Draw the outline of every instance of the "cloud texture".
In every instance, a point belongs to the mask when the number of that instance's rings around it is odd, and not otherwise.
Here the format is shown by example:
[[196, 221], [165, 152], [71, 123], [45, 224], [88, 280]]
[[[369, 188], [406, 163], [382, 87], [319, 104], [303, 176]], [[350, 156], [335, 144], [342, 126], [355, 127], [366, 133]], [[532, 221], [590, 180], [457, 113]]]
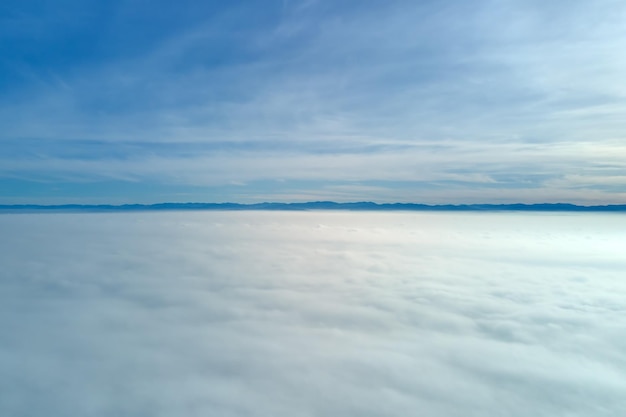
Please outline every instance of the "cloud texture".
[[192, 1], [114, 2], [66, 0], [60, 5], [7, 0], [0, 9], [0, 126], [0, 202], [49, 204], [69, 202], [148, 203], [167, 201], [294, 201], [306, 196], [313, 199], [411, 201], [427, 203], [522, 202], [621, 203], [626, 199], [625, 165], [626, 75], [626, 4], [618, 0], [490, 1], [277, 1], [250, 2]]
[[626, 221], [621, 215], [484, 213], [216, 212], [181, 213], [57, 214], [5, 214], [0, 217], [0, 306], [0, 414], [20, 416], [56, 415], [73, 416], [378, 416], [423, 415], [442, 417], [471, 416], [622, 416], [626, 411], [626, 282], [623, 274]]

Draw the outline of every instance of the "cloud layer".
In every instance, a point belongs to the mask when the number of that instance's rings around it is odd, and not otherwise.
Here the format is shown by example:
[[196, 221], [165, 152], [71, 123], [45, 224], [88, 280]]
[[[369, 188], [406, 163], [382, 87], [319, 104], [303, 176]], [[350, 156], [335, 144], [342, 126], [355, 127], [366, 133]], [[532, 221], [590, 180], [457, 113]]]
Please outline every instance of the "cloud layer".
[[624, 261], [624, 220], [620, 215], [477, 213], [214, 212], [198, 213], [42, 214], [1, 215], [0, 262], [0, 327], [0, 415], [132, 416], [312, 416], [316, 415], [377, 416], [420, 414], [434, 416], [620, 416], [626, 412], [626, 341]]

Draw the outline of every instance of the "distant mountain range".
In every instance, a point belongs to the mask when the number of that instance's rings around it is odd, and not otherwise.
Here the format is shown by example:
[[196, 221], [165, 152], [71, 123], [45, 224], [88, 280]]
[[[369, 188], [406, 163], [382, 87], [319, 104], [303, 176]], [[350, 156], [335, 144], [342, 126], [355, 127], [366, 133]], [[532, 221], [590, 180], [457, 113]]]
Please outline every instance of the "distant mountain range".
[[317, 202], [294, 203], [258, 203], [250, 204], [228, 203], [162, 203], [156, 204], [90, 205], [69, 204], [63, 205], [0, 205], [0, 210], [5, 212], [40, 211], [52, 212], [57, 211], [97, 211], [101, 212], [132, 211], [201, 210], [228, 210], [232, 211], [253, 210], [275, 210], [292, 211], [315, 210], [343, 210], [366, 211], [545, 211], [590, 212], [626, 212], [626, 205], [605, 205], [585, 206], [563, 203], [519, 204], [472, 204], [450, 205], [433, 205], [409, 203], [388, 203], [360, 202], [340, 203], [329, 201], [315, 201]]

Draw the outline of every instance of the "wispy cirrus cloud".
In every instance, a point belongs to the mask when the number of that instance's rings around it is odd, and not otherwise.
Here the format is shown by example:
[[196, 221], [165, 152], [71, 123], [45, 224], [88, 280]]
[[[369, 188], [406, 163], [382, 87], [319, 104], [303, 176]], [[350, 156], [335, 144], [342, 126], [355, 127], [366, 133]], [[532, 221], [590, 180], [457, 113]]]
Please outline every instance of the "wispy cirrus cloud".
[[[173, 183], [166, 178], [184, 178], [188, 185], [205, 182], [205, 178], [239, 177], [234, 181], [251, 181], [249, 173], [255, 169], [261, 177], [310, 178], [312, 169], [319, 173], [312, 191], [320, 193], [328, 175], [340, 180], [385, 181], [408, 173], [404, 181], [416, 180], [407, 160], [432, 171], [434, 179], [460, 170], [470, 178], [513, 178], [546, 171], [553, 180], [607, 163], [594, 155], [621, 148], [626, 108], [621, 84], [626, 65], [619, 52], [623, 49], [625, 8], [618, 2], [606, 0], [591, 5], [582, 1], [542, 3], [534, 2], [393, 2], [364, 4], [319, 2], [266, 2], [261, 10], [251, 4], [185, 4], [176, 12], [164, 3], [147, 10], [128, 3], [100, 10], [87, 4], [73, 11], [51, 9], [38, 12], [19, 5], [8, 5], [4, 36], [17, 42], [13, 48], [5, 47], [4, 72], [16, 82], [3, 84], [5, 94], [0, 103], [3, 149], [0, 156], [10, 160], [12, 150], [23, 155], [12, 163], [11, 173], [29, 177], [32, 165], [49, 166], [48, 178], [60, 175], [55, 166], [58, 155], [73, 155], [58, 165], [77, 168], [83, 178], [99, 178], [109, 162], [109, 171], [146, 180], [148, 165], [157, 160], [162, 169], [147, 181]], [[36, 33], [62, 28], [44, 42]], [[428, 150], [439, 143], [445, 148], [444, 157]], [[34, 52], [51, 47], [50, 56], [39, 59]], [[623, 189], [612, 189], [610, 200], [620, 200]], [[533, 145], [536, 152], [524, 152], [525, 145]], [[584, 147], [592, 151], [572, 157]], [[344, 173], [336, 162], [346, 160]], [[81, 16], [82, 20], [69, 24], [68, 19]], [[29, 21], [30, 31], [17, 24]], [[207, 164], [202, 173], [193, 167]], [[128, 166], [120, 166], [119, 159], [128, 160]], [[598, 189], [589, 181], [587, 191]], [[183, 173], [176, 166], [192, 167]]]

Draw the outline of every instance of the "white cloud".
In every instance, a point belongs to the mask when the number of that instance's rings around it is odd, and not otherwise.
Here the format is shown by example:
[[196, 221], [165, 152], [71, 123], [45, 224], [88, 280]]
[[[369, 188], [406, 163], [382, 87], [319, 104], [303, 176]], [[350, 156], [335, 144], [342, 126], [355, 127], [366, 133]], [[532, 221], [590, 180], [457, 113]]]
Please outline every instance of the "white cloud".
[[371, 416], [421, 414], [433, 416], [549, 416], [560, 415], [617, 416], [626, 413], [626, 345], [623, 339], [626, 285], [623, 276], [624, 219], [619, 215], [541, 214], [286, 212], [216, 212], [208, 213], [166, 213], [1, 215], [0, 327], [0, 415], [142, 415], [161, 416], [316, 415]]
[[[137, 183], [155, 181], [163, 184], [203, 186], [235, 186], [240, 189], [231, 191], [228, 198], [236, 199], [247, 184], [250, 188], [244, 194], [256, 194], [263, 201], [276, 194], [293, 195], [294, 191], [284, 181], [308, 181], [296, 194], [315, 195], [322, 199], [335, 198], [359, 200], [433, 202], [490, 202], [495, 198], [502, 202], [544, 202], [612, 203], [621, 201], [624, 171], [622, 167], [626, 148], [618, 141], [594, 142], [514, 144], [510, 143], [483, 143], [451, 140], [413, 145], [401, 142], [377, 149], [378, 143], [372, 139], [373, 149], [347, 144], [342, 152], [325, 151], [333, 145], [319, 144], [315, 147], [285, 148], [249, 150], [244, 146], [222, 149], [187, 147], [157, 148], [151, 152], [127, 144], [128, 154], [97, 158], [81, 155], [62, 155], [18, 156], [0, 159], [0, 174], [43, 181], [95, 182], [105, 180], [119, 180]], [[275, 190], [252, 189], [260, 181], [275, 181]], [[341, 186], [345, 198], [333, 192]], [[104, 146], [103, 153], [113, 150]]]

